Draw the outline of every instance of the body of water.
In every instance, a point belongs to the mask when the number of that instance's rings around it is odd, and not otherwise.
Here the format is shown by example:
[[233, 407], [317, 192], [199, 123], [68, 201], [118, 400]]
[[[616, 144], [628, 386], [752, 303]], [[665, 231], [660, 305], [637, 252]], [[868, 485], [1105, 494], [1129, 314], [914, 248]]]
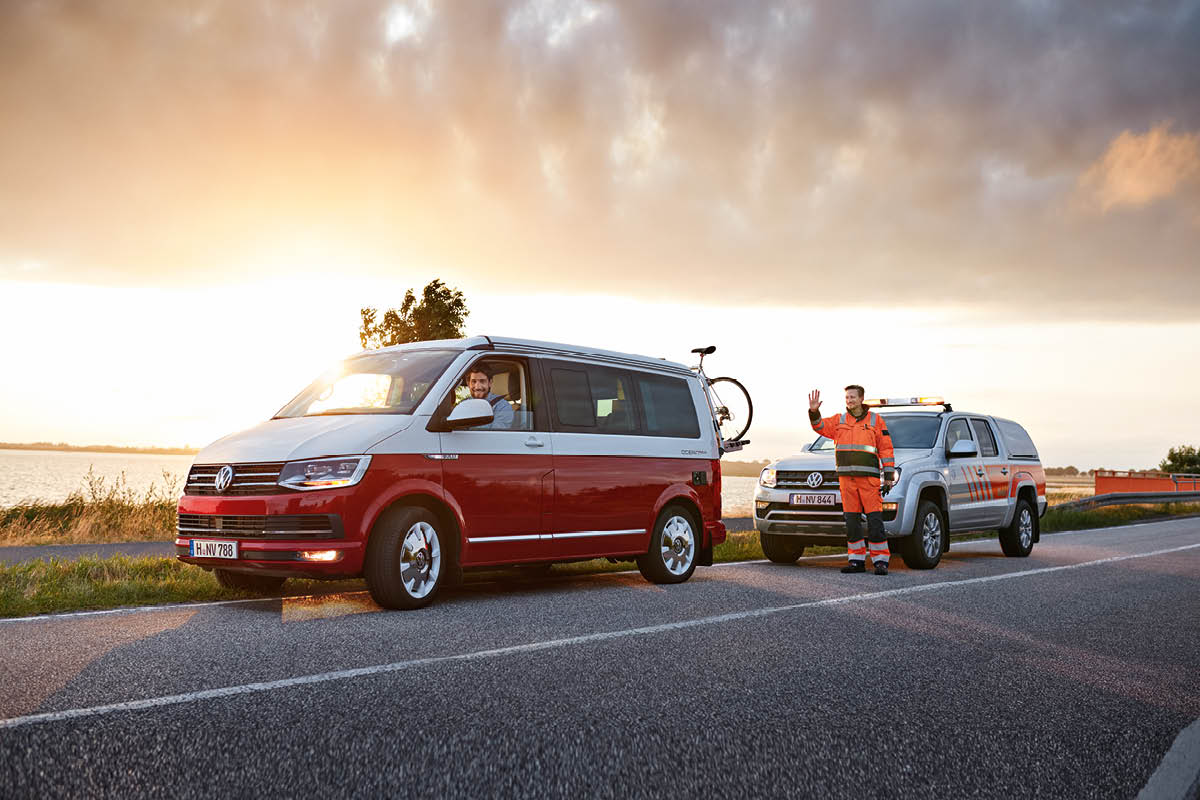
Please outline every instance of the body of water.
[[187, 455], [163, 455], [60, 451], [0, 450], [0, 507], [13, 505], [26, 500], [61, 502], [73, 491], [82, 490], [86, 497], [89, 468], [95, 479], [103, 480], [106, 487], [124, 479], [126, 485], [138, 495], [144, 495], [152, 486], [164, 492], [168, 487], [164, 472], [174, 480], [176, 493], [181, 493], [184, 479], [194, 457]]
[[[90, 469], [94, 478], [103, 480], [108, 487], [123, 478], [126, 485], [140, 497], [153, 487], [164, 491], [167, 487], [164, 472], [174, 480], [176, 493], [180, 492], [193, 457], [188, 455], [114, 454], [93, 452], [0, 450], [0, 507], [14, 505], [25, 500], [62, 501], [74, 490], [86, 490], [87, 477]], [[725, 516], [750, 516], [756, 479], [749, 477], [722, 477], [723, 512]]]

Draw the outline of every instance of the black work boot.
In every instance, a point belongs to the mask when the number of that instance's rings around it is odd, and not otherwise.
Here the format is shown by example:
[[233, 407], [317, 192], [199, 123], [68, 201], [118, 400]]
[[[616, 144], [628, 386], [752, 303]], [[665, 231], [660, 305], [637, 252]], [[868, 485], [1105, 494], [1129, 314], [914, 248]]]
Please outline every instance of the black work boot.
[[853, 561], [839, 571], [846, 574], [855, 573], [861, 573], [865, 572], [865, 563], [861, 561]]
[[887, 562], [881, 561], [874, 562], [874, 574], [882, 576], [888, 574], [888, 566]]

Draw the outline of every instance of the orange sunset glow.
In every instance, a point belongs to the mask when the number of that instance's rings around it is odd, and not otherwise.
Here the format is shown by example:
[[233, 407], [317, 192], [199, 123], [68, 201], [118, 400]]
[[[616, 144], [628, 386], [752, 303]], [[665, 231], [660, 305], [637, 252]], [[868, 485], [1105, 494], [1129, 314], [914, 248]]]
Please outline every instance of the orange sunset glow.
[[405, 290], [439, 278], [468, 297], [468, 331], [583, 344], [686, 361], [690, 348], [715, 343], [714, 370], [742, 378], [756, 399], [755, 434], [744, 458], [775, 459], [812, 439], [805, 420], [807, 391], [863, 382], [871, 395], [942, 393], [959, 406], [1023, 420], [1051, 465], [1153, 467], [1171, 445], [1200, 440], [1200, 10], [1160, 11], [1156, 5], [864, 3], [435, 2], [13, 2], [0, 5], [0, 441], [197, 446], [268, 417], [313, 377], [357, 348], [358, 308], [398, 306]]

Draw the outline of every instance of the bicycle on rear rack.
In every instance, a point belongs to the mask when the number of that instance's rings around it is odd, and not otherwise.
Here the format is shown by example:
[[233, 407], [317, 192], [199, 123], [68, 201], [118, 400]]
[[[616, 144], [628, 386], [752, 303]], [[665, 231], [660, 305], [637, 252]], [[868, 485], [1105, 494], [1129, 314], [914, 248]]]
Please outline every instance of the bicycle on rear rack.
[[692, 349], [692, 353], [699, 354], [699, 364], [693, 368], [702, 380], [713, 421], [719, 438], [722, 453], [739, 451], [750, 442], [744, 438], [750, 427], [753, 415], [753, 405], [748, 391], [737, 379], [725, 376], [710, 379], [703, 370], [703, 358], [715, 352], [716, 346]]

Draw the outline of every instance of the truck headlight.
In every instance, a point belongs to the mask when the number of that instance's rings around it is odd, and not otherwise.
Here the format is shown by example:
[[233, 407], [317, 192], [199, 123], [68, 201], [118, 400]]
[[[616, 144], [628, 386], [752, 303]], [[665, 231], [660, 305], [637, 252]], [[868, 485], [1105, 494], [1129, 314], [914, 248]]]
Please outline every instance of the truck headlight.
[[777, 478], [776, 469], [772, 468], [766, 468], [761, 472], [759, 482], [763, 487], [770, 488], [774, 488], [777, 484]]
[[307, 491], [334, 488], [341, 488], [357, 484], [363, 477], [371, 460], [371, 455], [335, 458], [326, 458], [292, 462], [285, 465], [278, 478], [278, 485], [288, 488]]

